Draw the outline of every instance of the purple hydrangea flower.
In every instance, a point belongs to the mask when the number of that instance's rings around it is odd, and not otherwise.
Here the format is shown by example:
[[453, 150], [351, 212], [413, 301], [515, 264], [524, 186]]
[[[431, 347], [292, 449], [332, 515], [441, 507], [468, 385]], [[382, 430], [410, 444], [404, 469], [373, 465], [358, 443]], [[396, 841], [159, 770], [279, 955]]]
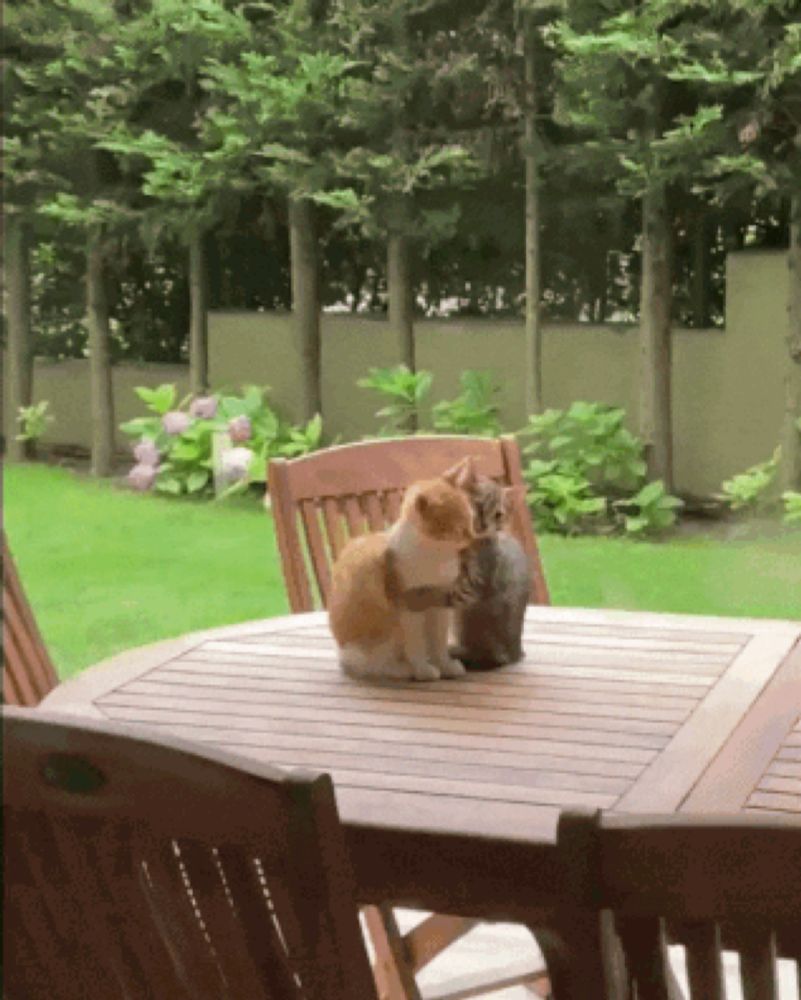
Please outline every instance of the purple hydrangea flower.
[[236, 479], [243, 479], [247, 477], [250, 465], [254, 454], [250, 449], [243, 447], [237, 447], [231, 449], [223, 454], [221, 462], [222, 470], [226, 475]]
[[128, 482], [132, 488], [143, 492], [151, 489], [155, 481], [158, 469], [155, 466], [147, 464], [139, 463], [131, 468], [127, 477]]
[[204, 397], [196, 397], [190, 405], [189, 412], [191, 416], [201, 419], [213, 419], [216, 415], [218, 403], [217, 399], [213, 396], [206, 396]]
[[162, 416], [162, 424], [163, 428], [168, 434], [175, 435], [179, 435], [183, 433], [187, 430], [191, 423], [191, 419], [189, 415], [181, 411], [170, 411]]
[[159, 452], [155, 444], [152, 440], [146, 439], [139, 442], [133, 450], [134, 456], [139, 465], [156, 467], [158, 465], [159, 459]]
[[241, 415], [229, 421], [228, 430], [231, 440], [238, 443], [244, 442], [250, 439], [252, 432], [252, 427], [250, 419], [246, 415]]

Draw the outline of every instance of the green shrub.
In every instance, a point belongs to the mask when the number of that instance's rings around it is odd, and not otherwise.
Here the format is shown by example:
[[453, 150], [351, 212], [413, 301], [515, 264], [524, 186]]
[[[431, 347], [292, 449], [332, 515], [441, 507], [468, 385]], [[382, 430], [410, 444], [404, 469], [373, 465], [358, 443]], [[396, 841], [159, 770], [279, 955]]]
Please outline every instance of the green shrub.
[[567, 411], [549, 409], [545, 413], [531, 416], [525, 429], [521, 433], [530, 439], [523, 453], [541, 459], [558, 461], [562, 469], [571, 469], [588, 480], [597, 493], [610, 494], [621, 494], [642, 484], [646, 471], [641, 442], [623, 426], [625, 410], [604, 404], [579, 401], [573, 403]]
[[367, 376], [357, 380], [357, 386], [375, 391], [382, 397], [388, 399], [389, 403], [376, 412], [376, 417], [388, 420], [379, 431], [379, 436], [395, 436], [407, 433], [414, 424], [419, 422], [419, 412], [421, 404], [430, 390], [433, 379], [432, 373], [425, 370], [413, 372], [404, 364], [393, 367], [385, 368], [371, 368]]
[[626, 499], [615, 501], [614, 507], [622, 519], [623, 527], [627, 534], [637, 536], [659, 533], [673, 526], [677, 520], [678, 512], [684, 504], [681, 500], [668, 494], [661, 479], [645, 484], [634, 496]]
[[435, 405], [432, 412], [435, 430], [441, 433], [495, 437], [501, 435], [501, 427], [498, 415], [498, 406], [493, 397], [498, 393], [498, 387], [491, 372], [467, 370], [460, 375], [461, 394], [451, 401], [441, 401]]
[[189, 395], [178, 403], [175, 385], [164, 384], [155, 389], [140, 387], [135, 390], [151, 414], [121, 424], [123, 432], [135, 439], [134, 452], [136, 463], [127, 475], [131, 487], [144, 491], [151, 489], [171, 495], [209, 495], [214, 488], [215, 447], [221, 452], [218, 464], [230, 485], [223, 495], [244, 491], [251, 484], [265, 482], [267, 461], [276, 456], [294, 457], [320, 447], [322, 424], [319, 414], [304, 427], [293, 426], [282, 420], [266, 401], [266, 389], [247, 385], [240, 396], [221, 392], [193, 399]]
[[782, 499], [784, 507], [784, 519], [785, 523], [801, 522], [801, 493], [794, 491], [785, 491], [782, 495]]
[[768, 461], [754, 465], [741, 474], [736, 475], [722, 484], [721, 499], [733, 510], [744, 510], [755, 511], [764, 506], [770, 497], [770, 491], [775, 480], [781, 456], [781, 450], [779, 446]]
[[567, 411], [551, 409], [542, 414], [532, 416], [521, 434], [528, 442], [522, 451], [528, 460], [523, 473], [528, 485], [527, 498], [538, 530], [570, 533], [622, 530], [634, 536], [650, 534], [667, 529], [675, 523], [682, 502], [666, 493], [661, 481], [645, 484], [646, 467], [641, 441], [624, 427], [625, 411], [602, 403], [574, 402]]
[[524, 477], [527, 483], [527, 501], [531, 509], [538, 531], [574, 534], [586, 529], [592, 519], [597, 525], [599, 517], [606, 513], [607, 503], [604, 497], [593, 496], [590, 482], [578, 472], [562, 465], [557, 460], [547, 461], [532, 459], [524, 470]]
[[17, 440], [30, 442], [35, 445], [47, 429], [48, 424], [52, 423], [54, 419], [52, 415], [48, 413], [49, 401], [40, 401], [39, 403], [26, 407], [19, 407], [17, 419], [21, 431], [16, 436]]

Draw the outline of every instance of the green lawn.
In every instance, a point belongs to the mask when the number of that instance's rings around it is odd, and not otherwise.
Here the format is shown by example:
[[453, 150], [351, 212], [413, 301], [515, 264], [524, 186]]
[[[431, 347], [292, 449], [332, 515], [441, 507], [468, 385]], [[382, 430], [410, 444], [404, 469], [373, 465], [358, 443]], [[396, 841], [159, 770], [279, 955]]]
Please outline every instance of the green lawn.
[[[107, 483], [96, 483], [62, 469], [39, 466], [7, 466], [4, 485], [5, 526], [28, 593], [62, 678], [122, 649], [211, 626], [285, 613], [287, 607], [270, 518], [259, 504], [242, 500], [221, 505], [179, 502], [128, 493]], [[608, 538], [541, 538], [542, 552], [554, 604], [743, 616], [801, 618], [801, 531], [725, 541], [696, 538], [649, 544]]]

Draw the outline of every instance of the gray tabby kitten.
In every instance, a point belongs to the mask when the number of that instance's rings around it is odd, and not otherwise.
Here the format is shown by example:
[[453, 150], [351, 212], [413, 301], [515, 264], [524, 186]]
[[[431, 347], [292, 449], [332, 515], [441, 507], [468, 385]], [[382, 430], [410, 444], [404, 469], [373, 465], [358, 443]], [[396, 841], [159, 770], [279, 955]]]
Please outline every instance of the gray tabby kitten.
[[463, 663], [468, 670], [488, 670], [519, 661], [522, 657], [522, 634], [525, 611], [530, 592], [531, 570], [525, 553], [520, 543], [503, 529], [508, 515], [508, 496], [513, 490], [503, 488], [491, 478], [475, 474], [465, 486], [474, 509], [474, 529], [480, 537], [462, 553], [460, 573], [454, 586], [447, 592], [431, 587], [412, 589], [400, 595], [403, 605], [411, 610], [443, 604], [454, 607], [456, 644], [450, 653]]

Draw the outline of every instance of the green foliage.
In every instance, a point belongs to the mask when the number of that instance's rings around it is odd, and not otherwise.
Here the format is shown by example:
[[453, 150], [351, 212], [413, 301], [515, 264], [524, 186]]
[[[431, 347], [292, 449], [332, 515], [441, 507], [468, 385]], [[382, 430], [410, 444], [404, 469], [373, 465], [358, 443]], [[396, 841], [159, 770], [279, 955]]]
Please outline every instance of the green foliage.
[[375, 416], [387, 421], [378, 432], [382, 436], [393, 436], [407, 432], [409, 428], [418, 418], [421, 405], [430, 390], [433, 379], [432, 373], [428, 371], [411, 372], [404, 364], [385, 368], [371, 368], [367, 376], [356, 381], [358, 387], [372, 390], [391, 402], [376, 412]]
[[460, 375], [461, 394], [452, 401], [441, 401], [435, 405], [432, 412], [435, 430], [442, 433], [498, 437], [501, 433], [501, 427], [498, 415], [498, 405], [493, 398], [499, 390], [492, 373], [475, 370], [466, 370]]
[[722, 499], [733, 511], [740, 510], [754, 511], [762, 507], [768, 500], [771, 487], [775, 481], [781, 457], [781, 448], [779, 447], [768, 461], [754, 465], [741, 474], [736, 475], [722, 484]]
[[584, 531], [624, 530], [630, 535], [645, 535], [665, 530], [674, 524], [682, 502], [666, 493], [660, 481], [644, 484], [646, 471], [642, 443], [624, 427], [625, 413], [622, 409], [603, 404], [578, 401], [565, 411], [551, 409], [542, 414], [532, 416], [521, 434], [530, 440], [523, 450], [528, 459], [524, 474], [528, 487], [527, 498], [539, 530], [573, 534]]
[[801, 522], [801, 493], [794, 491], [785, 491], [782, 495], [782, 499], [784, 507], [784, 519], [785, 523]]
[[622, 409], [603, 404], [579, 401], [573, 403], [567, 411], [549, 409], [544, 414], [530, 416], [527, 427], [520, 433], [530, 439], [524, 453], [538, 458], [557, 460], [563, 469], [573, 470], [588, 481], [597, 493], [620, 493], [638, 485], [642, 481], [646, 471], [641, 442], [624, 427], [625, 413]]
[[175, 385], [166, 384], [154, 389], [139, 387], [135, 391], [152, 415], [136, 418], [121, 425], [121, 430], [135, 440], [134, 452], [137, 463], [129, 474], [129, 483], [138, 490], [152, 489], [170, 495], [208, 495], [212, 493], [215, 462], [215, 443], [235, 446], [236, 467], [228, 472], [236, 480], [224, 495], [228, 496], [246, 489], [253, 483], [265, 483], [267, 462], [274, 457], [296, 457], [321, 447], [322, 421], [318, 414], [304, 426], [296, 426], [282, 420], [266, 401], [267, 389], [252, 385], [244, 387], [241, 395], [220, 392], [194, 401], [187, 407], [190, 396], [176, 404], [177, 395]]
[[627, 499], [615, 501], [614, 507], [622, 517], [624, 529], [628, 535], [637, 536], [660, 533], [673, 526], [677, 520], [678, 512], [684, 504], [681, 500], [668, 494], [661, 479], [645, 484], [634, 496]]
[[539, 531], [567, 534], [574, 534], [587, 529], [590, 524], [598, 524], [600, 517], [606, 513], [608, 503], [604, 497], [593, 496], [591, 483], [576, 470], [556, 460], [547, 461], [532, 459], [524, 469], [524, 478], [528, 486], [527, 499]]
[[137, 396], [146, 404], [148, 408], [158, 415], [162, 416], [174, 408], [176, 399], [176, 386], [169, 384], [163, 384], [154, 390], [147, 387], [138, 387], [134, 390]]
[[48, 413], [49, 401], [42, 401], [31, 406], [19, 408], [17, 420], [20, 426], [20, 433], [16, 435], [16, 440], [35, 442], [39, 440], [45, 432], [49, 424], [53, 422], [54, 417]]

